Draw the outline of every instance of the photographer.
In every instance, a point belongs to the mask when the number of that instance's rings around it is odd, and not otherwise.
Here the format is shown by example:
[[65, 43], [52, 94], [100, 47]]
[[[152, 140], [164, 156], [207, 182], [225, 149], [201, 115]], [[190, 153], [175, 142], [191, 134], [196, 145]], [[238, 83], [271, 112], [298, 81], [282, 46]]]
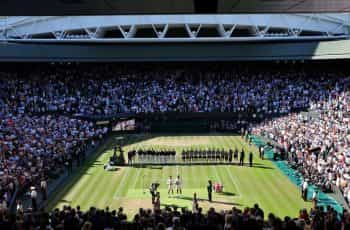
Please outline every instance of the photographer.
[[154, 206], [156, 198], [157, 194], [157, 190], [160, 184], [158, 183], [152, 183], [150, 187], [150, 191], [152, 198], [152, 203]]

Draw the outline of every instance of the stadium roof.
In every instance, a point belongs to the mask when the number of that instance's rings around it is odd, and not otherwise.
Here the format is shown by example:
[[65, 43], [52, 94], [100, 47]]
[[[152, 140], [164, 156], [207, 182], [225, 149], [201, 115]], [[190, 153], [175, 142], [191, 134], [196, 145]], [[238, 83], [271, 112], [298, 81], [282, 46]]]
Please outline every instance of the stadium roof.
[[34, 17], [8, 17], [0, 19], [0, 39], [4, 40], [52, 42], [92, 42], [96, 43], [103, 42], [177, 42], [216, 41], [288, 40], [295, 39], [325, 39], [347, 37], [350, 33], [350, 13], [341, 14], [250, 14], [228, 15], [175, 15], [101, 16], [56, 16]]
[[0, 18], [0, 60], [5, 61], [126, 61], [172, 61], [195, 60], [201, 61], [210, 60], [277, 60], [288, 59], [292, 60], [349, 58], [350, 50], [349, 36], [350, 32], [350, 13], [341, 14], [252, 14], [230, 15], [159, 15], [79, 16], [10, 17]]

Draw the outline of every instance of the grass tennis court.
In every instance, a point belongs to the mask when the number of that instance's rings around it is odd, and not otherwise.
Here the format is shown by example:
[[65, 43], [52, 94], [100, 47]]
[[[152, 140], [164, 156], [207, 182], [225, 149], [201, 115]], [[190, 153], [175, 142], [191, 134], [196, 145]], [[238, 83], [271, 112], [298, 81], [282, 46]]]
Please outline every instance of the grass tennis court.
[[[240, 136], [219, 134], [197, 135], [168, 135], [134, 134], [136, 135], [114, 135], [102, 146], [97, 150], [95, 158], [87, 162], [62, 189], [55, 194], [48, 206], [49, 209], [66, 205], [74, 206], [79, 205], [85, 210], [92, 206], [104, 208], [108, 206], [113, 209], [123, 206], [131, 219], [140, 207], [151, 208], [151, 198], [147, 187], [154, 181], [160, 182], [161, 205], [174, 205], [191, 209], [193, 192], [196, 192], [201, 200], [200, 205], [205, 210], [212, 206], [218, 209], [228, 209], [236, 206], [242, 209], [246, 206], [251, 206], [258, 202], [265, 212], [272, 212], [279, 216], [284, 217], [285, 215], [296, 216], [301, 208], [311, 208], [311, 202], [305, 202], [301, 199], [299, 189], [268, 160], [260, 160], [256, 148], [245, 143]], [[254, 151], [254, 167], [231, 165], [196, 165], [125, 167], [118, 167], [117, 171], [104, 171], [103, 166], [113, 153], [113, 146], [118, 142], [123, 142], [125, 152], [132, 148], [171, 148], [180, 151], [184, 148], [209, 148], [213, 147], [223, 149], [244, 148], [246, 152], [250, 150]], [[169, 175], [176, 177], [178, 173], [183, 179], [183, 196], [175, 196], [168, 197], [166, 181]], [[208, 179], [223, 183], [225, 191], [221, 194], [213, 193], [213, 203], [208, 203], [207, 198], [206, 187]], [[246, 163], [248, 157], [246, 153]]]

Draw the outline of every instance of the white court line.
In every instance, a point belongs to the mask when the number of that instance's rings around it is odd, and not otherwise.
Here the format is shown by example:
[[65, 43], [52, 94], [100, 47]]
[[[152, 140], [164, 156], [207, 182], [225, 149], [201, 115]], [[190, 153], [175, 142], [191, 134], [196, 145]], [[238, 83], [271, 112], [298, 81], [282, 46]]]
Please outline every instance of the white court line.
[[124, 169], [128, 171], [125, 173], [123, 173], [123, 177], [119, 184], [117, 189], [116, 192], [115, 192], [113, 197], [118, 198], [118, 194], [120, 189], [124, 184], [125, 179], [128, 177], [129, 173], [129, 171], [130, 171], [128, 167]]
[[[149, 172], [148, 171], [146, 175], [149, 176], [150, 173], [151, 175], [151, 183], [157, 182], [158, 183], [162, 184], [163, 182], [163, 173], [162, 173], [165, 166], [159, 166], [163, 168], [159, 170], [161, 170], [161, 178], [159, 178], [158, 174], [157, 176], [157, 172], [158, 168], [156, 171], [152, 171], [154, 170], [152, 169], [149, 170], [148, 168]], [[143, 185], [143, 187], [146, 186], [147, 188], [147, 185]], [[166, 179], [165, 180], [166, 182]]]
[[131, 187], [131, 188], [136, 189], [136, 185], [139, 178], [140, 174], [142, 170], [142, 168], [135, 168], [138, 170], [137, 173], [136, 178], [135, 178], [132, 186]]
[[[210, 166], [214, 168], [215, 174], [218, 179], [221, 180], [221, 177], [219, 175], [218, 171], [217, 171], [215, 166]], [[241, 197], [241, 193], [239, 192], [240, 193], [236, 196], [234, 197], [236, 198]], [[236, 187], [236, 190], [238, 190], [236, 185], [234, 182], [234, 186]], [[221, 183], [223, 182], [221, 181], [220, 181]], [[224, 167], [226, 168], [225, 165]], [[225, 189], [225, 184], [224, 187]], [[232, 179], [231, 180], [232, 182]]]
[[222, 183], [221, 179], [222, 180], [217, 171], [216, 167], [215, 166], [211, 166], [211, 168], [214, 168], [215, 174], [217, 178], [218, 179], [219, 179], [221, 183]]
[[242, 196], [243, 198], [243, 193], [239, 190], [239, 186], [238, 186], [236, 181], [232, 176], [232, 175], [228, 169], [229, 168], [224, 166], [225, 169], [229, 175], [230, 179], [233, 183], [238, 193], [239, 193], [238, 196], [235, 197], [240, 197]]
[[[225, 169], [229, 175], [230, 179], [233, 183], [238, 193], [239, 193], [237, 197], [241, 197], [242, 196], [243, 198], [243, 194], [239, 189], [239, 187], [236, 181], [233, 177], [230, 171], [228, 170], [229, 166], [224, 166]], [[230, 136], [229, 138], [224, 138], [224, 142], [228, 145], [226, 146], [230, 146], [231, 143], [229, 142], [233, 142], [234, 146], [236, 146], [237, 148], [238, 145], [234, 137]]]
[[[235, 195], [234, 198], [240, 198], [242, 193], [240, 192], [237, 185], [232, 177], [232, 175], [228, 172], [231, 178], [230, 179], [233, 183], [235, 187], [237, 192], [239, 193]], [[218, 178], [221, 180], [221, 178], [219, 175], [215, 166], [211, 166], [214, 167], [214, 170], [217, 177]], [[225, 169], [227, 169], [226, 165], [225, 167], [224, 165]], [[225, 184], [224, 187], [225, 189]], [[223, 181], [219, 181], [221, 182]]]
[[[195, 172], [194, 169], [195, 166], [194, 165], [190, 165], [188, 166], [190, 169], [190, 175], [192, 176], [190, 176], [192, 183], [195, 184], [196, 187], [199, 188], [201, 187], [200, 180], [198, 180], [192, 181], [192, 180], [196, 178]], [[198, 167], [199, 167], [201, 166], [196, 166]]]

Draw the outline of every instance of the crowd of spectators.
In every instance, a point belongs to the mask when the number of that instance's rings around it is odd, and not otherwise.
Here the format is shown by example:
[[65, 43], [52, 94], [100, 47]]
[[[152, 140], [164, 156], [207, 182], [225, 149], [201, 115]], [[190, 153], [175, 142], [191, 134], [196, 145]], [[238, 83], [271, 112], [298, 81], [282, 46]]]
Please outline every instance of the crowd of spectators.
[[243, 130], [248, 128], [250, 123], [250, 122], [244, 119], [238, 119], [236, 120], [225, 120], [211, 121], [210, 124], [210, 130], [213, 131], [225, 132], [225, 131], [241, 133], [243, 128]]
[[336, 186], [342, 191], [346, 200], [350, 203], [350, 93], [349, 84], [344, 81], [343, 84], [337, 84], [333, 87], [325, 91], [325, 97], [321, 100], [310, 103], [310, 112], [304, 114], [292, 113], [286, 116], [266, 120], [253, 128], [253, 133], [267, 137], [277, 142], [288, 154], [289, 161], [303, 176], [303, 177], [319, 187], [326, 192], [331, 192]]
[[264, 217], [264, 212], [256, 203], [252, 208], [247, 207], [242, 210], [234, 207], [229, 210], [216, 210], [212, 207], [205, 213], [200, 206], [196, 206], [196, 209], [191, 211], [186, 208], [166, 207], [163, 209], [144, 209], [140, 208], [133, 218], [125, 214], [122, 207], [117, 210], [110, 210], [108, 207], [103, 210], [92, 207], [86, 211], [82, 211], [79, 206], [75, 208], [66, 206], [61, 209], [56, 209], [49, 213], [42, 210], [38, 212], [24, 212], [19, 210], [15, 215], [0, 209], [0, 229], [64, 229], [81, 230], [118, 229], [135, 230], [139, 229], [174, 230], [194, 229], [207, 230], [260, 229], [316, 229], [350, 229], [350, 214], [345, 210], [338, 219], [337, 212], [330, 207], [326, 209], [320, 207], [312, 208], [309, 212], [305, 209], [300, 210], [299, 215], [294, 217], [287, 216], [282, 219], [271, 213]]
[[304, 71], [295, 71], [287, 70], [283, 72], [273, 71], [254, 72], [246, 70], [237, 71], [233, 69], [194, 70], [188, 69], [167, 69], [157, 68], [145, 71], [130, 69], [107, 68], [102, 65], [94, 68], [56, 68], [34, 71], [25, 75], [11, 72], [0, 73], [0, 89], [8, 91], [6, 103], [17, 106], [17, 110], [36, 113], [49, 112], [56, 112], [72, 114], [97, 115], [110, 115], [123, 112], [142, 113], [165, 112], [238, 112], [256, 114], [286, 114], [293, 111], [308, 108], [311, 102], [322, 100], [326, 97], [325, 88], [334, 83], [338, 79], [344, 74], [331, 72], [315, 73]]
[[[0, 203], [2, 208], [6, 208], [10, 203], [14, 196], [15, 191], [22, 194], [28, 192], [30, 187], [40, 187], [41, 181], [46, 181], [51, 178], [56, 178], [66, 169], [71, 168], [73, 161], [79, 162], [83, 160], [86, 149], [97, 140], [102, 138], [108, 131], [106, 128], [99, 128], [92, 122], [57, 113], [31, 113], [25, 110], [31, 102], [30, 95], [33, 95], [34, 100], [40, 100], [40, 94], [34, 94], [42, 89], [40, 84], [35, 85], [35, 80], [11, 80], [11, 76], [7, 73], [1, 73], [0, 82]], [[45, 81], [45, 75], [40, 77]], [[15, 73], [11, 73], [15, 79]], [[27, 84], [24, 82], [31, 82]]]
[[1, 158], [0, 167], [1, 191], [1, 198], [5, 200], [8, 205], [16, 188], [27, 189], [31, 186], [38, 186], [42, 178], [54, 178], [58, 176], [61, 170], [67, 167], [70, 167], [74, 160], [83, 160], [87, 145], [94, 139], [100, 139], [108, 131], [105, 129], [96, 129], [93, 123], [73, 118], [62, 116], [45, 115], [35, 116], [29, 116], [25, 114], [15, 114], [1, 114], [0, 129], [0, 154]]

